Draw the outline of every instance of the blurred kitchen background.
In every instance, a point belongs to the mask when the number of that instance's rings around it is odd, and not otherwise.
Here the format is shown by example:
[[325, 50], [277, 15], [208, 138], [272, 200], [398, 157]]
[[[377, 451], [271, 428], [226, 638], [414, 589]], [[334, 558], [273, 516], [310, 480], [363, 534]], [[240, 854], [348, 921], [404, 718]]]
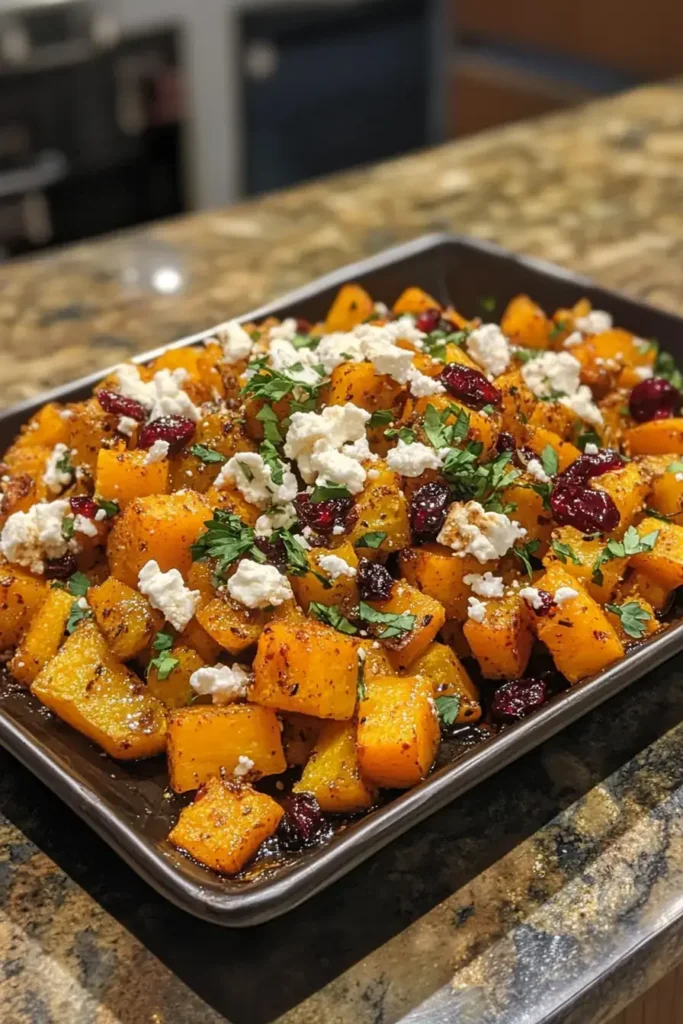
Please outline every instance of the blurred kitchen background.
[[672, 0], [409, 0], [0, 0], [0, 259], [25, 254], [194, 209], [223, 205], [334, 171], [382, 159], [519, 118], [532, 116], [683, 71], [683, 3]]

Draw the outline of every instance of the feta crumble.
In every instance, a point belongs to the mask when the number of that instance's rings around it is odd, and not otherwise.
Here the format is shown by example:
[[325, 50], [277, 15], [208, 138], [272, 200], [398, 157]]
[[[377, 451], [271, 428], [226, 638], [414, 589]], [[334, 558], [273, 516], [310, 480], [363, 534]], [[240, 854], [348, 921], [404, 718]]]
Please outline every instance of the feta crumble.
[[144, 465], [154, 464], [163, 461], [168, 455], [170, 444], [164, 440], [156, 440], [149, 449], [143, 461]]
[[233, 776], [237, 778], [242, 778], [249, 774], [253, 770], [255, 763], [251, 758], [245, 755], [239, 755], [237, 763], [233, 771]]
[[288, 580], [273, 566], [266, 564], [259, 564], [247, 559], [242, 559], [235, 573], [228, 580], [227, 586], [230, 597], [251, 609], [279, 606], [284, 602], [293, 598], [293, 593]]
[[58, 494], [71, 483], [73, 473], [70, 469], [66, 471], [59, 468], [58, 464], [66, 458], [68, 460], [71, 454], [70, 448], [64, 443], [57, 443], [54, 447], [48, 458], [45, 470], [43, 474], [42, 479], [51, 493]]
[[549, 483], [551, 478], [545, 471], [540, 460], [532, 457], [526, 464], [526, 471], [536, 480], [541, 483]]
[[653, 368], [649, 366], [638, 366], [633, 368], [635, 373], [640, 380], [650, 379], [654, 374]]
[[[372, 363], [375, 370], [378, 374], [388, 375], [401, 384], [407, 383], [414, 356], [413, 350], [400, 348], [391, 341], [378, 337], [365, 342], [364, 349], [366, 358]], [[381, 327], [376, 330], [383, 330]]]
[[485, 511], [479, 502], [470, 501], [466, 503], [456, 502], [450, 506], [443, 526], [437, 538], [438, 542], [454, 550], [460, 558], [470, 553], [481, 563], [502, 557], [514, 544], [516, 540], [525, 536], [527, 531], [516, 521], [509, 519], [505, 514]]
[[576, 330], [568, 335], [564, 340], [563, 345], [564, 348], [571, 348], [577, 346], [583, 342], [583, 336], [580, 331]]
[[525, 383], [536, 396], [542, 398], [549, 398], [552, 394], [560, 392], [567, 395], [573, 394], [578, 390], [581, 365], [576, 358], [565, 352], [554, 352], [550, 351], [542, 353], [524, 364], [521, 369], [521, 374]]
[[123, 415], [119, 419], [117, 425], [117, 431], [129, 437], [133, 435], [138, 423], [134, 418]]
[[387, 465], [394, 471], [406, 477], [418, 477], [427, 469], [439, 470], [442, 465], [442, 458], [434, 449], [419, 442], [407, 443], [399, 439], [396, 447], [389, 450], [386, 457]]
[[16, 512], [9, 516], [0, 535], [0, 550], [8, 562], [25, 567], [38, 574], [44, 571], [44, 559], [53, 559], [62, 557], [68, 551], [69, 543], [62, 533], [63, 520], [69, 509], [69, 502], [61, 499], [48, 503], [42, 502], [34, 504], [29, 510]]
[[563, 604], [572, 599], [579, 596], [579, 592], [572, 587], [562, 586], [555, 592], [554, 599], [556, 604], [561, 607]]
[[257, 518], [254, 528], [255, 536], [259, 538], [267, 538], [271, 536], [274, 530], [281, 529], [288, 529], [297, 521], [297, 515], [294, 504], [288, 503], [286, 505], [273, 507]]
[[334, 555], [323, 555], [318, 560], [318, 565], [333, 581], [340, 577], [355, 577], [357, 572], [356, 568], [352, 566], [341, 557]]
[[164, 573], [155, 560], [150, 560], [140, 570], [138, 576], [138, 590], [147, 597], [152, 608], [161, 611], [165, 618], [178, 632], [182, 632], [194, 616], [201, 595], [199, 591], [192, 591], [186, 585], [180, 572], [174, 568]]
[[475, 597], [468, 597], [468, 617], [476, 622], [481, 623], [485, 616], [487, 603], [479, 600]]
[[328, 449], [341, 449], [343, 445], [366, 438], [366, 425], [371, 413], [349, 402], [343, 406], [328, 406], [320, 412], [296, 412], [292, 414], [284, 448], [286, 457], [297, 461], [299, 470], [305, 482], [309, 484], [315, 480], [317, 473], [311, 462], [315, 449], [319, 453], [322, 448], [316, 448], [318, 442], [324, 442]]
[[575, 412], [578, 417], [587, 423], [598, 426], [603, 424], [603, 417], [601, 411], [594, 402], [591, 390], [587, 385], [581, 385], [574, 394], [562, 397], [558, 400], [561, 404]]
[[489, 570], [482, 575], [478, 574], [469, 574], [464, 576], [463, 580], [472, 590], [474, 594], [480, 597], [493, 598], [502, 597], [504, 593], [504, 583], [502, 577], [496, 577]]
[[279, 339], [291, 342], [298, 332], [298, 326], [296, 318], [285, 318], [281, 323], [269, 329], [269, 337], [271, 341]]
[[540, 592], [538, 588], [528, 586], [519, 590], [519, 596], [523, 598], [527, 604], [536, 610], [540, 610], [543, 606], [544, 602]]
[[212, 667], [204, 666], [191, 674], [189, 681], [190, 685], [198, 695], [211, 695], [214, 704], [225, 704], [233, 702], [247, 695], [247, 686], [250, 678], [248, 672], [240, 665], [236, 663], [231, 667], [221, 664]]
[[584, 454], [589, 455], [596, 455], [600, 451], [599, 447], [594, 443], [590, 442], [585, 445], [584, 450]]
[[575, 319], [575, 327], [585, 335], [596, 335], [610, 330], [613, 325], [613, 318], [611, 314], [605, 311], [599, 310], [593, 310], [584, 317], [579, 317]]
[[436, 378], [430, 377], [422, 373], [411, 365], [408, 372], [408, 379], [411, 393], [415, 398], [428, 397], [439, 394], [444, 394], [446, 390], [443, 384]]
[[197, 422], [199, 418], [199, 411], [194, 405], [188, 395], [180, 387], [187, 377], [187, 371], [181, 368], [171, 371], [167, 369], [159, 370], [149, 382], [142, 381], [137, 366], [129, 364], [121, 364], [113, 370], [117, 378], [121, 394], [138, 402], [149, 412], [149, 421], [168, 416], [182, 416]]
[[508, 341], [498, 325], [491, 323], [476, 328], [468, 335], [466, 343], [467, 352], [485, 371], [487, 375], [494, 378], [502, 374], [507, 368], [510, 362], [511, 352]]
[[235, 319], [222, 324], [216, 329], [215, 336], [223, 350], [223, 359], [229, 366], [245, 360], [250, 356], [253, 348], [253, 342], [250, 336]]
[[346, 454], [343, 449], [339, 451], [328, 446], [323, 442], [318, 442], [311, 457], [310, 462], [311, 469], [318, 473], [316, 483], [320, 485], [333, 482], [346, 487], [351, 494], [359, 494], [363, 489], [366, 478], [366, 472], [362, 465], [354, 458]]
[[236, 486], [248, 502], [262, 508], [272, 504], [285, 504], [291, 502], [296, 497], [298, 486], [294, 474], [283, 463], [283, 479], [281, 484], [274, 484], [270, 466], [265, 462], [260, 454], [253, 452], [239, 452], [223, 466], [214, 483], [219, 489], [227, 485]]
[[85, 536], [94, 537], [98, 536], [98, 530], [95, 522], [91, 519], [81, 514], [76, 514], [74, 517], [74, 531], [80, 533]]

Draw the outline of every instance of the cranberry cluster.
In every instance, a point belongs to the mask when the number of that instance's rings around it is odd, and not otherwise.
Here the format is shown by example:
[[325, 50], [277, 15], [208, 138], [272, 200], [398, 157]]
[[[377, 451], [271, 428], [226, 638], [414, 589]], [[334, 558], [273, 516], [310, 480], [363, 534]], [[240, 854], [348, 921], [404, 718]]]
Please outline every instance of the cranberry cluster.
[[606, 473], [624, 467], [625, 463], [620, 453], [610, 449], [603, 449], [594, 454], [584, 454], [557, 476], [550, 500], [551, 509], [555, 520], [560, 526], [572, 526], [585, 534], [610, 532], [619, 525], [620, 515], [612, 497], [605, 491], [591, 489], [588, 485], [589, 481]]
[[496, 406], [500, 404], [501, 395], [497, 388], [480, 372], [472, 368], [456, 363], [449, 363], [444, 368], [439, 377], [440, 381], [451, 395], [471, 408], [478, 410], [488, 405]]
[[664, 378], [653, 377], [642, 381], [633, 388], [629, 401], [629, 409], [631, 417], [639, 423], [676, 416], [681, 409], [682, 397], [680, 391]]

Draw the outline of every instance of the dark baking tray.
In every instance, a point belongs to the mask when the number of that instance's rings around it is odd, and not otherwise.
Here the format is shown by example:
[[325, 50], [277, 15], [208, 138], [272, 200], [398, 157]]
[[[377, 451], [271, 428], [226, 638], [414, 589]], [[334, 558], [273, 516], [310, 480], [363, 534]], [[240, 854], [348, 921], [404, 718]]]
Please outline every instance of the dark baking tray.
[[[111, 761], [89, 742], [44, 709], [26, 691], [5, 678], [0, 687], [0, 741], [104, 838], [147, 882], [180, 907], [200, 917], [227, 926], [252, 926], [288, 911], [347, 872], [404, 831], [605, 700], [677, 652], [683, 643], [683, 623], [672, 623], [664, 633], [639, 646], [620, 663], [558, 696], [533, 716], [472, 749], [416, 787], [362, 818], [339, 829], [327, 845], [253, 873], [247, 880], [221, 878], [179, 854], [165, 840], [178, 811], [178, 798], [167, 799], [165, 764], [159, 759], [128, 766]], [[612, 311], [617, 322], [644, 337], [653, 337], [682, 357], [683, 319], [600, 288], [574, 274], [545, 263], [507, 253], [490, 244], [452, 236], [432, 234], [341, 269], [244, 317], [250, 320], [270, 315], [298, 315], [313, 321], [322, 317], [340, 284], [353, 279], [365, 285], [374, 297], [391, 303], [405, 286], [419, 284], [444, 302], [451, 301], [466, 315], [481, 313], [481, 298], [496, 297], [499, 312], [513, 295], [526, 291], [548, 309], [569, 305], [586, 294], [596, 307]], [[47, 399], [74, 400], [86, 396], [100, 373], [11, 409], [0, 418], [0, 444], [4, 449], [27, 417]], [[176, 344], [199, 341], [212, 333], [208, 331]]]

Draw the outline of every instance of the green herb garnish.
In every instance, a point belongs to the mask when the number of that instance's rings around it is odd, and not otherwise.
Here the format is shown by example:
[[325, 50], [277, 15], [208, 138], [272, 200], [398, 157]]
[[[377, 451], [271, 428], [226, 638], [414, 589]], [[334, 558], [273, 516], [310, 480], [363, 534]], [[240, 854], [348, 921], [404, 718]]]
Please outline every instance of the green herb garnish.
[[259, 453], [264, 462], [270, 470], [271, 478], [272, 482], [276, 485], [282, 485], [284, 478], [284, 465], [280, 459], [277, 451], [272, 441], [264, 440], [259, 447]]
[[316, 485], [308, 500], [313, 503], [317, 503], [329, 500], [345, 499], [351, 496], [347, 487], [332, 481], [325, 481], [324, 483]]
[[356, 635], [358, 631], [357, 627], [346, 618], [341, 612], [337, 606], [333, 605], [328, 606], [317, 602], [310, 602], [308, 610], [308, 614], [312, 614], [322, 622], [331, 626], [340, 632], [349, 635]]
[[651, 618], [651, 614], [636, 601], [626, 603], [622, 605], [606, 604], [604, 609], [615, 614], [620, 618], [622, 627], [627, 634], [632, 637], [638, 639], [642, 638], [645, 634], [647, 630], [647, 624]]
[[554, 476], [558, 473], [559, 464], [558, 455], [556, 450], [551, 445], [547, 445], [543, 450], [541, 457], [541, 462], [545, 473], [549, 476]]
[[394, 413], [390, 410], [375, 410], [372, 414], [367, 424], [368, 428], [374, 428], [387, 425], [393, 421], [394, 417]]
[[227, 457], [221, 453], [202, 444], [195, 444], [190, 447], [190, 453], [204, 463], [208, 464], [219, 463], [223, 463], [227, 461]]
[[461, 707], [461, 698], [458, 694], [447, 696], [440, 696], [435, 699], [436, 710], [441, 723], [448, 726], [455, 723]]
[[355, 548], [361, 548], [378, 549], [386, 538], [387, 534], [385, 532], [378, 531], [374, 532], [369, 532], [360, 537], [355, 543]]
[[414, 629], [417, 617], [409, 612], [400, 614], [379, 612], [366, 603], [361, 601], [358, 607], [357, 616], [359, 620], [372, 625], [384, 626], [377, 634], [378, 638], [385, 640], [402, 637]]
[[268, 405], [264, 405], [256, 415], [256, 419], [263, 424], [265, 440], [275, 445], [280, 444], [284, 438], [279, 428], [279, 420], [273, 409]]
[[557, 541], [553, 541], [551, 545], [552, 550], [560, 562], [566, 565], [569, 561], [578, 566], [582, 564], [571, 546], [565, 543]]
[[65, 628], [67, 634], [71, 634], [74, 630], [79, 622], [85, 619], [92, 617], [92, 612], [90, 608], [82, 608], [79, 604], [80, 599], [73, 602], [71, 609]]
[[606, 546], [598, 555], [593, 563], [592, 578], [597, 585], [602, 585], [604, 578], [601, 567], [607, 562], [616, 558], [621, 558], [652, 551], [659, 535], [659, 529], [640, 537], [634, 526], [630, 526], [625, 533], [622, 542], [612, 539], [608, 541]]
[[108, 519], [116, 516], [120, 512], [120, 508], [117, 502], [101, 499], [97, 499], [97, 503], [99, 508], [105, 511], [106, 516]]
[[256, 562], [265, 563], [266, 559], [262, 552], [256, 547], [254, 530], [245, 524], [231, 512], [215, 509], [212, 520], [204, 522], [207, 529], [190, 548], [193, 561], [199, 561], [209, 558], [217, 559], [217, 575], [223, 576], [227, 568], [235, 561], [247, 554]]
[[521, 561], [525, 569], [527, 575], [531, 578], [533, 570], [531, 559], [540, 546], [540, 542], [537, 538], [524, 545], [514, 546], [511, 550], [514, 555]]
[[162, 631], [157, 633], [152, 645], [153, 650], [158, 652], [156, 656], [150, 660], [147, 669], [147, 677], [154, 667], [157, 672], [157, 676], [160, 681], [166, 680], [175, 667], [180, 664], [180, 660], [172, 655], [170, 652], [174, 642], [173, 636], [168, 633]]

